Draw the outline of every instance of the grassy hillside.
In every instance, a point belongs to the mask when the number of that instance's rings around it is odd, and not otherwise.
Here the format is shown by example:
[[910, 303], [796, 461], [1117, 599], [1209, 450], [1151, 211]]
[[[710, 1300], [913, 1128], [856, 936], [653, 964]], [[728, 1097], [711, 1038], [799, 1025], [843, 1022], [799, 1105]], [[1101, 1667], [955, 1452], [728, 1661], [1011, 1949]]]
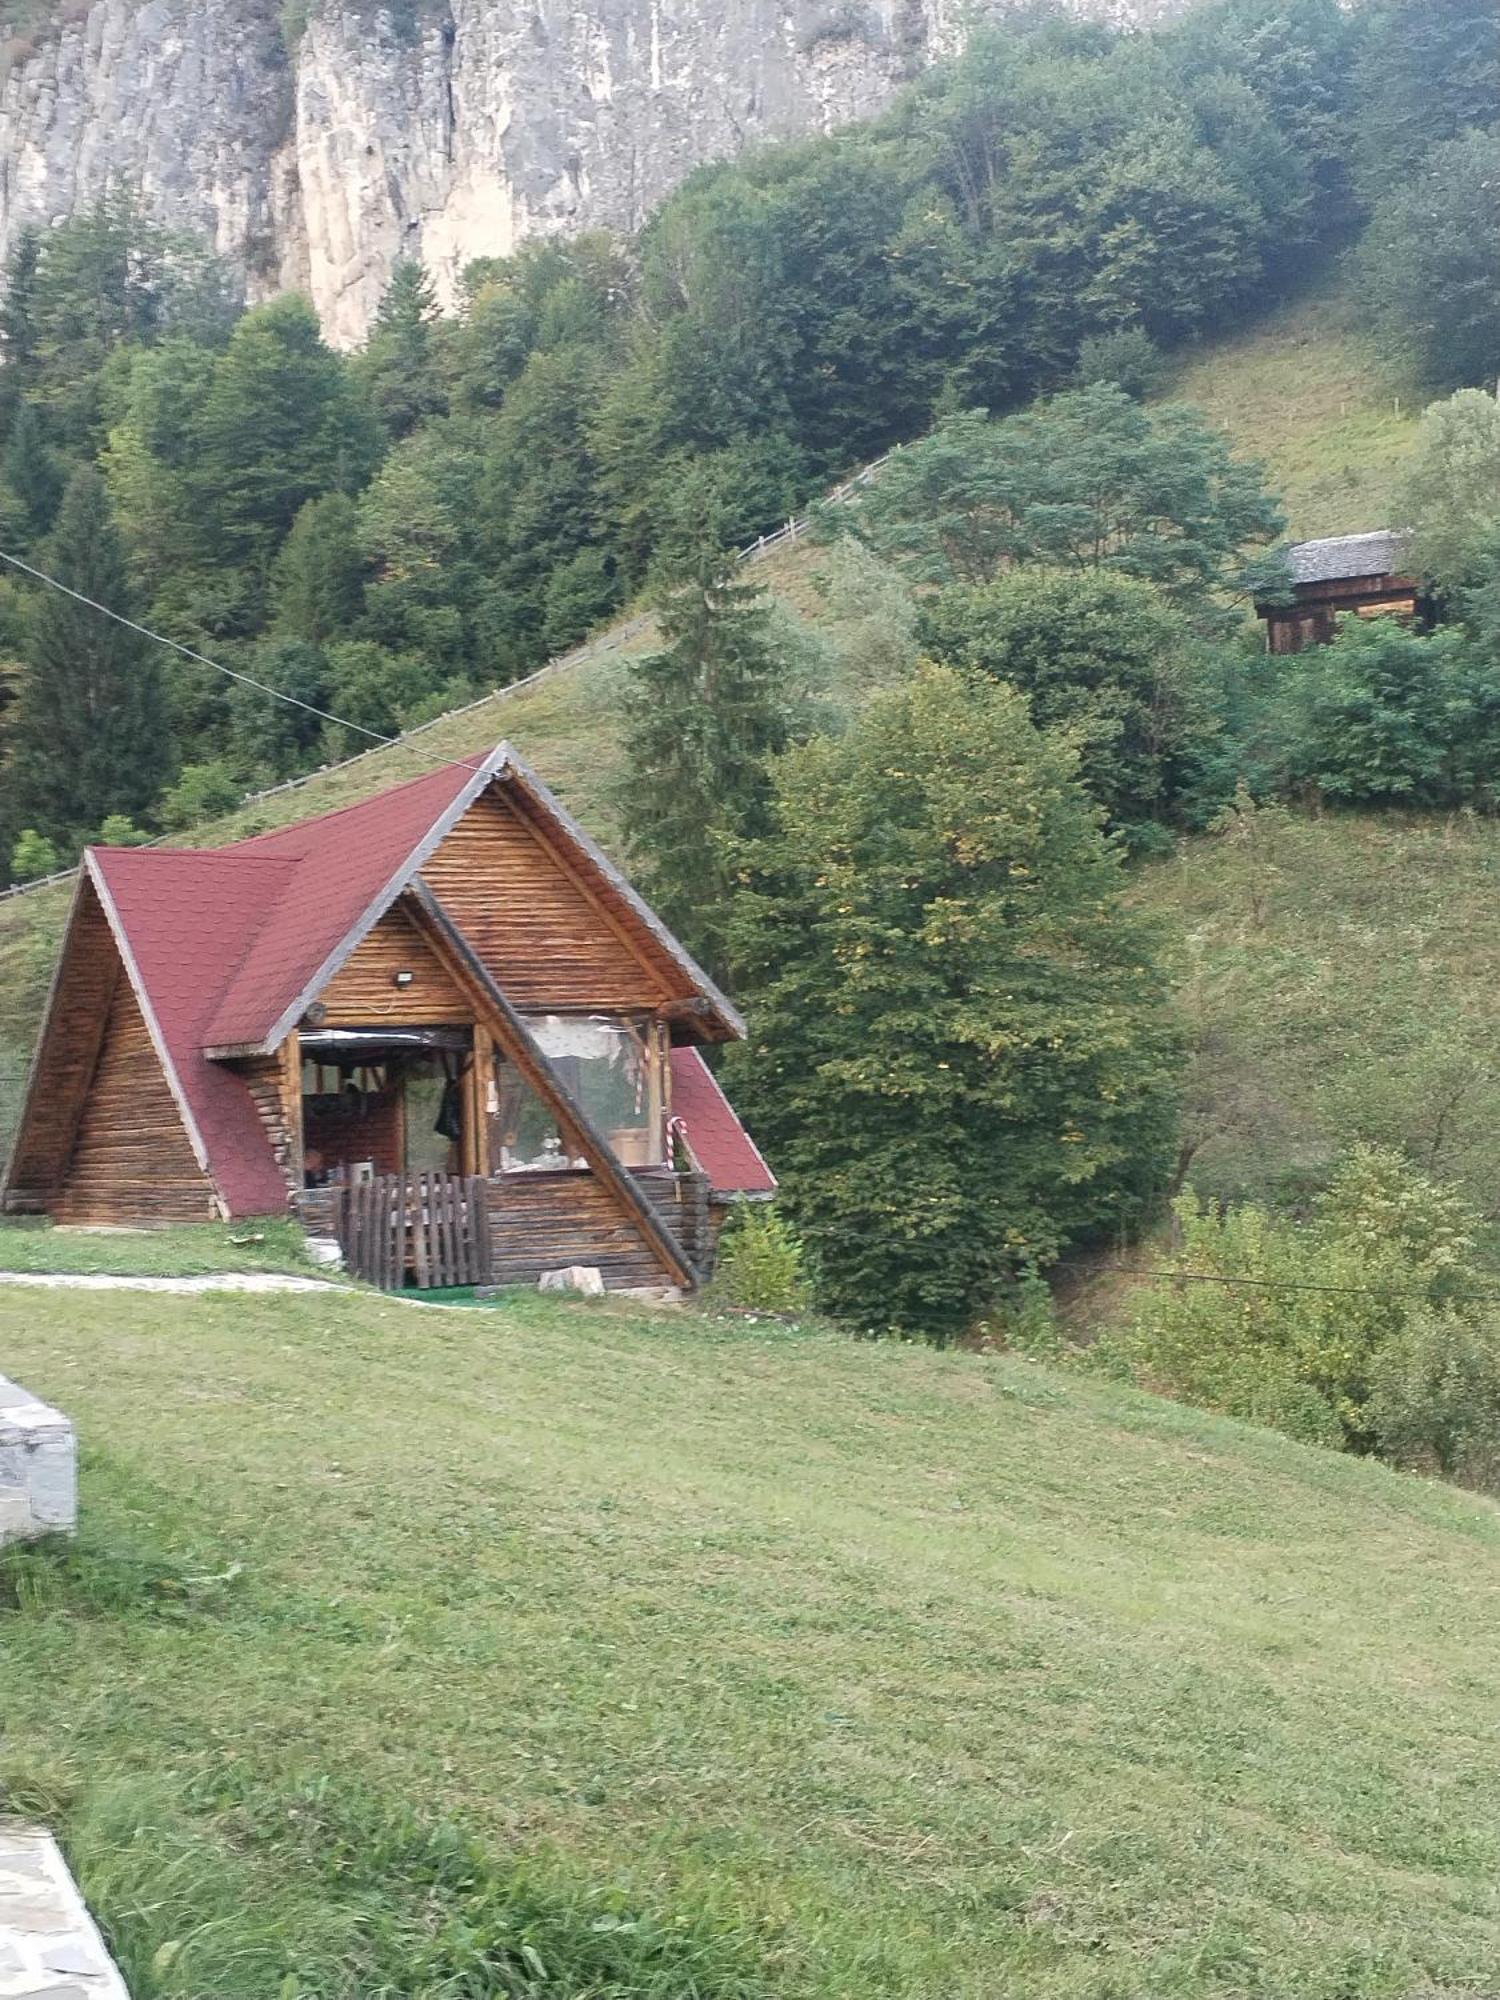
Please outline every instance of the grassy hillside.
[[383, 1926], [405, 1924], [400, 1993], [503, 1990], [437, 1982], [474, 1910], [382, 1823], [402, 1803], [475, 1832], [500, 1867], [525, 1862], [563, 1928], [546, 2000], [568, 2000], [566, 1936], [595, 1938], [607, 1890], [703, 1941], [701, 1983], [629, 1986], [630, 1995], [846, 2000], [1199, 2000], [1391, 2000], [1472, 1989], [1500, 1959], [1500, 1773], [1490, 1752], [1500, 1677], [1500, 1520], [1487, 1504], [1129, 1393], [994, 1358], [844, 1342], [815, 1333], [523, 1300], [495, 1312], [441, 1313], [360, 1297], [148, 1301], [0, 1294], [0, 1351], [22, 1380], [76, 1413], [87, 1445], [84, 1547], [69, 1563], [9, 1562], [0, 1609], [0, 1778], [10, 1804], [54, 1815], [140, 1999], [288, 1995], [370, 2000]]
[[1477, 819], [1333, 816], [1307, 820], [1271, 810], [1227, 834], [1185, 842], [1175, 858], [1153, 865], [1138, 881], [1137, 898], [1162, 918], [1197, 1044], [1187, 1137], [1197, 1147], [1192, 1176], [1207, 1192], [1292, 1194], [1321, 1176], [1335, 1152], [1359, 1137], [1407, 1146], [1422, 1166], [1459, 1184], [1491, 1218], [1500, 1218], [1500, 1058], [1494, 1031], [1494, 995], [1500, 976], [1500, 827]]
[[1240, 451], [1264, 461], [1272, 487], [1283, 497], [1293, 538], [1302, 539], [1388, 527], [1393, 521], [1393, 491], [1414, 435], [1419, 410], [1389, 374], [1360, 325], [1360, 303], [1353, 283], [1335, 275], [1324, 289], [1283, 309], [1252, 330], [1186, 357], [1171, 383], [1170, 394], [1204, 409], [1224, 426]]

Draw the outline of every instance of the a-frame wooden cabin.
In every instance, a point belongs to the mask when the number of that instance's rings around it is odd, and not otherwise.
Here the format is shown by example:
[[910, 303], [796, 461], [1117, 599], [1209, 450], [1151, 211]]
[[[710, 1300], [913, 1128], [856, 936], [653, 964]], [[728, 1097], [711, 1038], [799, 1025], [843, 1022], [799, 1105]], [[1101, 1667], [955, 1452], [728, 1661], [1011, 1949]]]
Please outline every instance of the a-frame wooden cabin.
[[609, 1285], [695, 1285], [711, 1257], [713, 1201], [768, 1193], [776, 1185], [697, 1051], [744, 1034], [738, 1013], [519, 757], [505, 744], [481, 762], [450, 765], [361, 804], [218, 850], [87, 850], [3, 1189], [3, 1207], [82, 1224], [138, 1224], [301, 1212], [312, 1227], [342, 1236], [355, 1268], [387, 1285], [532, 1281], [550, 1268], [597, 1266]]

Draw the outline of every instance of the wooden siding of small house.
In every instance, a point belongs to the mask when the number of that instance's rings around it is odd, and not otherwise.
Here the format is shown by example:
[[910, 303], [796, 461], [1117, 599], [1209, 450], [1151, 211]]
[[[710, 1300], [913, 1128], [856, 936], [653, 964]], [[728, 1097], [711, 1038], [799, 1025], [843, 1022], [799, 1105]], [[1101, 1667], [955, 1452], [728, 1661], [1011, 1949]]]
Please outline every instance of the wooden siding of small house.
[[[321, 1025], [330, 1028], [469, 1025], [473, 1011], [402, 908], [394, 908], [376, 924], [317, 998], [327, 1012]], [[414, 975], [409, 985], [397, 986], [395, 976], [405, 971]]]
[[62, 1187], [48, 1206], [57, 1222], [77, 1224], [198, 1222], [212, 1219], [219, 1212], [209, 1179], [200, 1167], [130, 982], [122, 978], [117, 984], [92, 1081], [88, 1089]]
[[89, 1084], [94, 1072], [113, 994], [124, 973], [106, 916], [91, 882], [81, 888], [36, 1065], [32, 1102], [46, 1113], [28, 1118], [10, 1168], [8, 1207], [41, 1211], [54, 1198], [63, 1178]]
[[492, 1283], [534, 1285], [544, 1272], [575, 1265], [598, 1268], [609, 1289], [676, 1284], [639, 1227], [629, 1220], [605, 1186], [585, 1171], [500, 1176], [488, 1181]]
[[1268, 650], [1275, 656], [1293, 655], [1332, 641], [1336, 637], [1340, 618], [1350, 615], [1414, 618], [1420, 607], [1420, 587], [1414, 580], [1386, 575], [1298, 586], [1293, 606], [1267, 609], [1262, 613], [1268, 625]]
[[645, 937], [637, 934], [583, 880], [514, 794], [490, 792], [477, 800], [422, 869], [422, 875], [512, 1005], [524, 1012], [646, 1011], [683, 996], [687, 989], [662, 965]]

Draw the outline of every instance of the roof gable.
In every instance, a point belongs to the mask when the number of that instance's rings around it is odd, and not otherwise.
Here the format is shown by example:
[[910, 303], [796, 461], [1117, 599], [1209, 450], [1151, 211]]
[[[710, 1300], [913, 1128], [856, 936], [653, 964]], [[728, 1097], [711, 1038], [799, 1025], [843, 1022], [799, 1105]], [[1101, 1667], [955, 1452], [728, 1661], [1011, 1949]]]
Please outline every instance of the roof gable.
[[[291, 864], [283, 858], [228, 851], [92, 850], [85, 857], [193, 1147], [231, 1214], [270, 1213], [285, 1206], [287, 1190], [242, 1079], [204, 1055], [204, 1031], [224, 976], [231, 976], [254, 945], [266, 912], [289, 883]], [[219, 980], [203, 976], [208, 966], [220, 969]]]
[[503, 760], [503, 746], [479, 765], [452, 765], [353, 807], [240, 843], [226, 852], [284, 860], [294, 871], [265, 917], [254, 943], [205, 1024], [204, 1044], [212, 1049], [266, 1052], [278, 1045], [419, 868]]

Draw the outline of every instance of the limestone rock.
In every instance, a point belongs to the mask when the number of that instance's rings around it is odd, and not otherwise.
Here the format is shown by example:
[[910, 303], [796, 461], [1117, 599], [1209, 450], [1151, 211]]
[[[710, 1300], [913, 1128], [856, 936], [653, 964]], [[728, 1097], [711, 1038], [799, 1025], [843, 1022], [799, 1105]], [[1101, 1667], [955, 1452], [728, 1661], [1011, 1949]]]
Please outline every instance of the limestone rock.
[[[771, 136], [819, 132], [878, 110], [911, 72], [955, 46], [967, 5], [959, 0], [457, 0], [307, 0], [308, 23], [296, 34], [279, 0], [88, 0], [18, 49], [0, 90], [0, 253], [26, 221], [51, 226], [114, 184], [136, 187], [149, 214], [207, 236], [245, 275], [251, 298], [294, 286], [310, 293], [331, 339], [348, 346], [363, 337], [395, 258], [420, 254], [449, 300], [462, 265], [477, 255], [506, 255], [528, 236], [599, 226], [629, 231], [695, 166]], [[1189, 0], [1071, 0], [1080, 12], [1129, 23], [1179, 11]]]
[[596, 1267], [573, 1266], [543, 1273], [539, 1282], [539, 1289], [544, 1292], [558, 1292], [590, 1297], [603, 1296], [606, 1289], [601, 1271]]

